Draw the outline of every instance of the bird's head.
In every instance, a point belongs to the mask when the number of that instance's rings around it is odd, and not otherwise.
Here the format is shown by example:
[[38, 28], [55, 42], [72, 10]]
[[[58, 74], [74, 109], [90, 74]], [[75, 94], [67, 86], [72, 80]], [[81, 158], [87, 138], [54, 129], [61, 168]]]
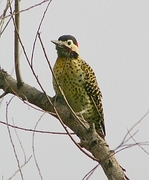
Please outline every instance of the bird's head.
[[70, 35], [64, 35], [62, 36], [61, 36], [57, 39], [59, 40], [51, 40], [53, 41], [50, 41], [56, 45], [56, 49], [59, 57], [75, 58], [77, 58], [79, 56], [78, 49], [78, 44], [76, 39], [74, 39], [76, 38]]

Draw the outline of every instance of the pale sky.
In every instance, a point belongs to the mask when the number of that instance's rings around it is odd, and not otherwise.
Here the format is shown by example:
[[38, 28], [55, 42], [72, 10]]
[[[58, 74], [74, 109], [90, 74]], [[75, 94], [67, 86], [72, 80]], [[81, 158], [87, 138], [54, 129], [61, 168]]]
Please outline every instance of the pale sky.
[[[140, 120], [149, 109], [149, 1], [129, 0], [121, 0], [106, 1], [100, 0], [96, 1], [82, 0], [53, 0], [47, 12], [43, 23], [40, 30], [42, 39], [52, 66], [55, 62], [57, 54], [54, 46], [50, 41], [57, 39], [60, 35], [69, 34], [75, 36], [78, 41], [80, 55], [94, 70], [101, 90], [103, 95], [103, 103], [104, 109], [106, 130], [107, 134], [106, 139], [111, 149], [115, 149], [120, 144], [128, 130], [137, 122]], [[97, 163], [92, 161], [79, 150], [67, 136], [40, 134], [35, 134], [35, 154], [44, 180], [71, 180], [81, 180]], [[149, 179], [149, 155], [143, 151], [140, 147], [136, 146], [129, 149], [126, 149], [116, 154], [116, 158], [121, 166], [126, 169], [127, 176], [132, 180]], [[21, 38], [29, 58], [30, 59], [35, 35], [47, 3], [42, 5], [21, 13]], [[8, 109], [9, 115], [9, 123], [12, 124], [12, 118], [17, 126], [32, 129], [34, 128], [42, 113], [33, 109], [15, 97], [12, 101]], [[0, 159], [0, 178], [6, 180], [18, 169], [16, 161], [6, 126], [0, 124], [0, 130], [1, 134], [0, 139], [1, 148]], [[39, 40], [37, 42], [33, 61], [35, 70], [44, 88], [48, 95], [53, 96], [52, 77], [41, 48]], [[0, 40], [0, 66], [5, 69], [10, 74], [14, 68], [13, 57], [13, 26], [10, 22]], [[45, 114], [39, 123], [36, 129], [48, 131], [64, 132], [58, 120], [47, 114]], [[134, 137], [137, 142], [145, 142], [149, 141], [149, 114], [135, 128], [131, 133], [139, 132]], [[40, 88], [32, 74], [22, 51], [20, 51], [22, 76], [25, 82], [39, 89]], [[33, 154], [32, 149], [32, 138], [33, 134], [29, 132], [17, 130], [20, 139], [24, 148], [27, 160]], [[33, 157], [28, 164], [22, 169], [25, 180], [35, 179], [40, 180], [40, 178]], [[12, 96], [8, 95], [4, 98], [0, 108], [0, 121], [6, 122], [6, 104]], [[14, 143], [21, 163], [24, 164], [24, 157], [16, 136], [13, 129], [11, 129]], [[100, 165], [89, 180], [107, 180]], [[27, 1], [21, 0], [21, 9], [25, 9], [37, 3], [42, 2], [39, 0], [33, 0]], [[2, 0], [0, 3], [0, 16], [3, 12], [6, 1]], [[19, 172], [12, 180], [21, 180]], [[148, 153], [149, 151], [149, 146], [142, 146]], [[128, 144], [134, 143], [131, 139]], [[78, 137], [75, 141], [79, 142]]]

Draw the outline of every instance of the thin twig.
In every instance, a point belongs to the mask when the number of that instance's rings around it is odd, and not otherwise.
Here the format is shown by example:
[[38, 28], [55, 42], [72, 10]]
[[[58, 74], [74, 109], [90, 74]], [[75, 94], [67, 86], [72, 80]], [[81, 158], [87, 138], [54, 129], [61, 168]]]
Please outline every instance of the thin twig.
[[93, 168], [84, 176], [82, 180], [88, 180], [95, 171], [99, 165], [98, 163], [94, 168]]
[[[19, 13], [25, 12], [35, 8], [36, 7], [37, 7], [49, 1], [50, 0], [43, 0], [42, 2], [35, 4], [25, 9], [19, 11], [21, 12], [17, 12], [17, 13], [15, 12], [12, 13], [12, 15], [3, 16], [3, 13], [0, 17], [0, 19], [8, 18], [9, 17], [16, 14]], [[9, 1], [11, 0], [7, 0]], [[51, 0], [51, 1], [52, 1], [53, 0]]]
[[[60, 135], [67, 135], [67, 133], [55, 132], [46, 131], [38, 130], [31, 129], [19, 127], [14, 125], [12, 125], [8, 123], [1, 121], [0, 122], [0, 123], [10, 127], [13, 128], [25, 131], [32, 132], [40, 133], [47, 134]], [[75, 135], [75, 133], [70, 133], [71, 135]]]
[[[21, 169], [22, 168], [29, 162], [32, 157], [33, 156], [30, 156], [27, 161], [23, 164], [21, 165]], [[7, 180], [12, 180], [10, 179], [14, 178], [14, 176], [19, 172], [19, 168], [18, 170]]]
[[[9, 127], [8, 125], [7, 128], [10, 140], [14, 153], [17, 163], [18, 167], [21, 177], [22, 180], [24, 180], [23, 175], [20, 164], [19, 160], [15, 147], [12, 137]], [[6, 107], [6, 121], [8, 124], [8, 107], [13, 98], [13, 96], [7, 104]]]
[[54, 106], [54, 109], [62, 126], [65, 130], [70, 138], [77, 147], [86, 155], [93, 160], [97, 161], [99, 160], [93, 157], [93, 156], [88, 153], [83, 149], [82, 148], [75, 140], [69, 132], [67, 128], [63, 122], [60, 116], [59, 117], [59, 113], [58, 113], [56, 108]]
[[8, 94], [9, 93], [5, 92], [4, 93], [0, 95], [0, 99], [4, 97], [4, 96]]
[[[27, 61], [29, 66], [30, 66], [32, 72], [38, 84], [47, 98], [50, 103], [52, 104], [51, 100], [49, 98], [46, 93], [39, 80], [38, 77], [35, 72], [33, 68], [30, 63], [30, 60], [29, 59], [26, 51], [22, 41], [19, 35], [18, 37], [19, 41], [21, 45], [22, 49]], [[10, 5], [10, 11], [12, 14], [12, 9]], [[12, 18], [14, 19], [13, 16]], [[51, 1], [50, 2], [51, 4]]]
[[149, 155], [149, 152], [146, 151], [141, 145], [141, 144], [146, 145], [146, 143], [148, 143], [147, 146], [148, 144], [149, 146], [149, 142], [147, 142], [138, 143], [135, 139], [131, 134], [129, 131], [129, 134], [135, 143], [137, 145], [147, 154]]
[[[1, 35], [4, 31], [10, 21], [11, 18], [10, 17], [4, 28], [3, 27], [6, 15], [8, 9], [10, 5], [10, 1], [8, 0], [7, 0], [5, 9], [4, 10], [2, 16], [4, 18], [1, 18], [0, 25], [0, 37]], [[2, 28], [3, 28], [3, 29], [2, 30]]]
[[0, 32], [0, 37], [2, 35], [8, 25], [11, 20], [11, 19], [10, 17], [3, 29], [2, 30], [2, 26]]
[[45, 11], [44, 11], [41, 19], [36, 33], [35, 39], [33, 43], [33, 45], [31, 57], [31, 66], [33, 66], [33, 60], [35, 48], [36, 43], [38, 35], [38, 31], [39, 32], [44, 19], [47, 11], [48, 11], [48, 9], [52, 1], [53, 0], [50, 0], [46, 7]]
[[[16, 128], [14, 128], [15, 133], [21, 148], [24, 155], [24, 162], [26, 162], [26, 156], [25, 151], [23, 147], [22, 143], [18, 135]], [[14, 120], [12, 118], [13, 125], [15, 126]]]
[[[35, 147], [34, 143], [35, 137], [35, 131], [33, 132], [32, 141], [32, 147], [34, 160], [38, 171], [39, 175], [41, 179], [42, 180], [43, 180], [43, 177], [41, 173], [40, 167], [39, 167], [35, 153]], [[41, 116], [35, 125], [34, 130], [35, 130], [38, 124], [41, 120], [41, 119], [45, 113], [41, 115]]]
[[[131, 139], [133, 139], [131, 138], [135, 136], [133, 135], [137, 135], [135, 134], [139, 132], [137, 131], [132, 135], [128, 138], [127, 138], [129, 134], [130, 136], [131, 131], [140, 123], [141, 123], [142, 120], [149, 114], [149, 110], [141, 117], [143, 118], [139, 118], [141, 119], [135, 123], [127, 132], [122, 141], [118, 147], [116, 147], [114, 151], [116, 152], [114, 153], [117, 153], [122, 150], [128, 148], [128, 146], [127, 144], [127, 147], [125, 143], [129, 141]], [[125, 147], [119, 150], [118, 149], [122, 147]], [[137, 145], [135, 144], [133, 144], [133, 145]], [[132, 143], [131, 145], [132, 147]], [[130, 148], [130, 144], [129, 146]]]

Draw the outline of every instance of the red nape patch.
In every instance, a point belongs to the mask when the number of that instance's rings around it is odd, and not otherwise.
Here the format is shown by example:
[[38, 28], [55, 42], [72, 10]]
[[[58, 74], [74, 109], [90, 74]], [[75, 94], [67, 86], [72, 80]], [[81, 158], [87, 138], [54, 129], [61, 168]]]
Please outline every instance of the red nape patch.
[[76, 40], [75, 44], [78, 48], [78, 42]]

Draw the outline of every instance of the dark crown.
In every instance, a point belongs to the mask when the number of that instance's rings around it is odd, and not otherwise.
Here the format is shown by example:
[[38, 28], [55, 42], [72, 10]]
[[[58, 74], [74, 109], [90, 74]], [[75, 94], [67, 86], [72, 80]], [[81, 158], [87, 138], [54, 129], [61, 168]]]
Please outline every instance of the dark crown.
[[58, 40], [63, 41], [72, 40], [75, 45], [78, 46], [78, 42], [77, 42], [76, 38], [71, 35], [62, 35], [64, 36], [60, 36], [58, 39]]

